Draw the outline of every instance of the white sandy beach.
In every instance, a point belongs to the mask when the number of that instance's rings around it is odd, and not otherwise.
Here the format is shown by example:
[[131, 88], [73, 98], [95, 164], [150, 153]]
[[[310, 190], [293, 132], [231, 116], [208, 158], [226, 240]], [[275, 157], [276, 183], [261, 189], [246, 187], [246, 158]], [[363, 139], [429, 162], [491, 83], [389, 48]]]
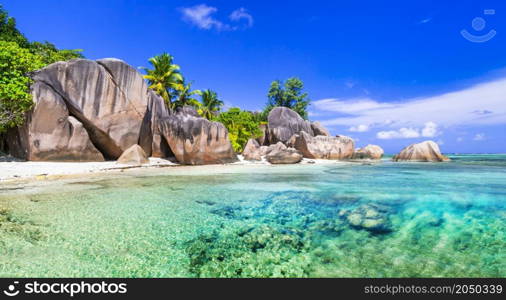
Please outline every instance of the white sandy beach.
[[[0, 161], [0, 182], [5, 181], [9, 181], [19, 179], [42, 178], [49, 176], [82, 175], [93, 173], [102, 173], [122, 171], [126, 169], [144, 169], [166, 167], [201, 168], [207, 169], [203, 166], [182, 166], [165, 159], [149, 157], [150, 163], [140, 166], [131, 166], [118, 163], [114, 161], [98, 162], [46, 162], [24, 161], [3, 157]], [[271, 165], [264, 159], [261, 161], [247, 161], [243, 159], [242, 155], [238, 155], [239, 161], [228, 165], [234, 166], [243, 165], [253, 166], [256, 165]], [[300, 164], [328, 164], [345, 163], [341, 161], [317, 159], [308, 159], [304, 158]]]

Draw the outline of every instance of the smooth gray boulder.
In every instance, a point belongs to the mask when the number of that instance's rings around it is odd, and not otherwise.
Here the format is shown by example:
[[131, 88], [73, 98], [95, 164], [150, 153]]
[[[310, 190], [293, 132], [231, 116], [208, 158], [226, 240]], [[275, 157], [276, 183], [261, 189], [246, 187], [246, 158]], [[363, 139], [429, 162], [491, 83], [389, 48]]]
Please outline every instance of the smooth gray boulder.
[[268, 128], [267, 133], [269, 144], [274, 144], [278, 142], [287, 142], [293, 135], [303, 131], [307, 133], [311, 136], [314, 136], [313, 130], [312, 130], [310, 122], [305, 120], [297, 114], [297, 112], [285, 107], [277, 107], [272, 109], [268, 116]]
[[449, 161], [449, 158], [441, 154], [438, 144], [432, 141], [424, 141], [424, 142], [413, 144], [405, 148], [398, 154], [393, 157], [393, 161], [409, 161], [432, 162], [438, 162]]
[[379, 146], [370, 144], [362, 148], [357, 149], [354, 153], [352, 159], [372, 159], [374, 160], [381, 159], [384, 153], [384, 150]]
[[228, 137], [228, 132], [223, 124], [216, 122], [212, 122], [204, 118], [195, 116], [191, 109], [186, 108], [159, 121], [159, 128], [161, 135], [165, 138], [177, 161], [182, 164], [192, 165], [213, 164], [221, 164], [235, 162], [237, 158]]
[[314, 159], [332, 159], [337, 160], [344, 159], [348, 159], [352, 157], [354, 152], [354, 141], [350, 137], [344, 136], [329, 137], [323, 136], [318, 136], [314, 137], [303, 131], [298, 134], [293, 135], [287, 143], [287, 145], [300, 151], [304, 157]]
[[117, 163], [138, 166], [149, 163], [149, 161], [148, 157], [144, 151], [138, 144], [132, 146], [123, 152], [123, 154], [118, 158]]
[[266, 159], [269, 163], [274, 164], [293, 164], [298, 163], [302, 160], [303, 156], [300, 152], [293, 148], [289, 148], [281, 149], [277, 148], [272, 150], [266, 155]]

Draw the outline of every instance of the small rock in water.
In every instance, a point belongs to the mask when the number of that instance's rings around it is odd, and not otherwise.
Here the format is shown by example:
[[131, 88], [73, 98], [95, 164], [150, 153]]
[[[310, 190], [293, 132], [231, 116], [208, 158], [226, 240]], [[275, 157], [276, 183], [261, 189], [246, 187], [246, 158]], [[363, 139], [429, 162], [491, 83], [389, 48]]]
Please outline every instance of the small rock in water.
[[338, 216], [345, 219], [348, 223], [350, 225], [353, 227], [370, 231], [376, 233], [386, 233], [391, 231], [390, 223], [388, 217], [386, 213], [387, 209], [381, 206], [367, 204], [351, 210], [346, 210], [346, 209], [339, 211]]

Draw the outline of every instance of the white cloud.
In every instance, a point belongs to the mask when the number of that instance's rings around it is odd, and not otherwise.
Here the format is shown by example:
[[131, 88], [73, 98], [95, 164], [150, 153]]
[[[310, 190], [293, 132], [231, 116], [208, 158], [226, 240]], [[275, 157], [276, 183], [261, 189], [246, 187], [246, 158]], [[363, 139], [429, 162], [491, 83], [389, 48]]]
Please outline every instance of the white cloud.
[[416, 138], [420, 137], [420, 133], [419, 133], [418, 129], [412, 128], [408, 128], [402, 127], [404, 128], [401, 128], [397, 131], [393, 130], [387, 131], [381, 131], [377, 133], [376, 137], [379, 139], [390, 139], [411, 138]]
[[183, 19], [197, 26], [198, 28], [207, 30], [215, 28], [217, 30], [223, 30], [228, 29], [228, 25], [227, 25], [216, 19], [212, 15], [217, 12], [217, 8], [209, 6], [205, 4], [200, 4], [194, 6], [180, 9], [183, 15]]
[[[229, 24], [223, 22], [214, 17], [214, 14], [219, 10], [215, 7], [209, 6], [205, 4], [201, 4], [190, 7], [185, 7], [180, 9], [183, 19], [184, 20], [196, 26], [201, 29], [208, 30], [214, 29], [218, 31], [232, 31], [240, 28], [237, 26], [233, 26]], [[238, 22], [244, 19], [247, 23], [246, 28], [252, 27], [253, 23], [253, 17], [243, 8], [239, 8], [231, 13], [229, 17], [230, 21]]]
[[424, 19], [419, 22], [419, 24], [425, 24], [430, 22], [431, 20], [432, 22], [432, 18], [429, 17], [429, 18]]
[[349, 131], [352, 132], [367, 132], [369, 130], [369, 126], [364, 124], [361, 124], [357, 126], [353, 126], [349, 128]]
[[246, 9], [241, 7], [241, 8], [238, 9], [232, 12], [229, 17], [231, 21], [236, 21], [246, 20], [248, 28], [253, 26], [253, 21], [254, 23], [253, 17], [248, 13]]
[[368, 98], [360, 98], [348, 100], [340, 100], [330, 98], [332, 99], [324, 99], [313, 102], [312, 105], [318, 110], [351, 114], [360, 114], [361, 112], [378, 109], [391, 107], [395, 106], [392, 104], [384, 103], [380, 103]]
[[425, 126], [421, 129], [409, 127], [410, 128], [403, 127], [398, 130], [381, 131], [377, 133], [376, 137], [380, 139], [400, 139], [424, 137], [428, 137], [432, 138], [440, 134], [437, 124], [431, 121], [425, 123]]
[[350, 99], [324, 99], [313, 102], [313, 108], [317, 111], [324, 111], [333, 113], [339, 117], [320, 121], [326, 126], [333, 126], [337, 125], [348, 126], [357, 126], [361, 124], [384, 124], [385, 120], [389, 120], [393, 129], [405, 127], [416, 127], [420, 128], [428, 122], [433, 122], [439, 126], [446, 127], [460, 125], [487, 125], [506, 124], [506, 78], [480, 84], [454, 92], [428, 97], [411, 99], [401, 102], [381, 102], [370, 98]]
[[422, 130], [422, 136], [425, 137], [434, 137], [438, 135], [439, 133], [437, 124], [431, 121], [430, 121], [426, 123], [425, 122], [425, 126]]
[[475, 135], [473, 139], [475, 141], [480, 141], [485, 140], [485, 134], [481, 133], [479, 133]]
[[462, 137], [458, 137], [457, 140], [457, 142], [462, 142], [464, 139]]

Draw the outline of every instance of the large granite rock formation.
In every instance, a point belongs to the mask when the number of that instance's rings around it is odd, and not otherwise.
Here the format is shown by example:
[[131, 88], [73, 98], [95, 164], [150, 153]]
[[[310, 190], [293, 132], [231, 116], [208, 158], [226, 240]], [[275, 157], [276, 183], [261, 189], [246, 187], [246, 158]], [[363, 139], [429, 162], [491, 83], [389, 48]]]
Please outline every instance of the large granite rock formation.
[[307, 133], [311, 136], [314, 136], [314, 134], [310, 123], [299, 116], [297, 112], [285, 107], [277, 107], [272, 109], [268, 116], [268, 126], [267, 135], [269, 144], [274, 144], [280, 141], [284, 143], [288, 141], [293, 135], [303, 131]]
[[145, 81], [137, 71], [122, 61], [115, 59], [105, 59], [94, 61], [82, 59], [54, 63], [30, 75], [34, 81], [30, 89], [34, 100], [34, 109], [28, 113], [25, 125], [9, 133], [8, 144], [12, 154], [28, 160], [51, 160], [94, 161], [108, 159], [117, 159], [126, 149], [135, 144], [140, 143], [146, 152], [151, 153], [151, 140], [140, 141], [141, 136], [145, 137], [145, 128], [151, 127], [151, 119], [146, 117], [149, 109], [148, 104], [154, 105], [155, 101], [162, 102], [161, 98], [148, 91]]
[[188, 107], [159, 121], [159, 129], [162, 135], [167, 141], [169, 146], [179, 163], [191, 165], [208, 164], [217, 164], [235, 162], [237, 158], [234, 152], [228, 136], [228, 132], [222, 123], [212, 122], [198, 116], [198, 114]]
[[432, 162], [436, 162], [449, 161], [449, 158], [441, 154], [439, 147], [436, 142], [430, 141], [425, 141], [420, 143], [411, 145], [405, 148], [398, 154], [393, 157], [393, 161], [413, 161]]
[[149, 163], [149, 160], [147, 155], [144, 151], [139, 145], [135, 144], [123, 152], [123, 154], [119, 157], [117, 162], [120, 164], [124, 164], [138, 166]]
[[315, 159], [347, 159], [352, 157], [354, 152], [354, 141], [350, 137], [344, 136], [329, 137], [325, 136], [318, 136], [314, 137], [303, 131], [298, 134], [293, 135], [287, 143], [287, 145], [296, 149], [302, 153], [304, 157]]
[[320, 136], [318, 135], [325, 136], [331, 136], [330, 132], [319, 122], [317, 121], [313, 122], [311, 122], [311, 127], [313, 131], [315, 136]]
[[380, 146], [374, 145], [370, 145], [370, 144], [362, 148], [357, 149], [353, 155], [352, 159], [381, 159], [384, 153], [384, 151]]
[[[174, 158], [175, 154], [171, 147], [181, 148], [181, 137], [191, 137], [192, 153], [198, 153], [199, 158], [193, 159], [187, 151], [185, 157], [179, 156], [183, 163], [203, 163], [227, 161], [226, 156], [231, 159], [227, 132], [221, 124], [211, 123], [201, 118], [193, 111], [182, 111], [176, 116], [168, 110], [162, 98], [148, 88], [141, 74], [121, 60], [115, 59], [103, 59], [95, 61], [83, 59], [77, 59], [52, 64], [31, 74], [33, 81], [31, 88], [34, 104], [33, 110], [28, 113], [24, 125], [10, 131], [5, 135], [7, 148], [13, 156], [29, 160], [52, 161], [98, 161], [118, 159], [125, 150], [134, 145], [140, 145], [147, 156]], [[160, 124], [172, 117], [171, 131], [162, 132]], [[168, 144], [170, 139], [173, 145]]]

